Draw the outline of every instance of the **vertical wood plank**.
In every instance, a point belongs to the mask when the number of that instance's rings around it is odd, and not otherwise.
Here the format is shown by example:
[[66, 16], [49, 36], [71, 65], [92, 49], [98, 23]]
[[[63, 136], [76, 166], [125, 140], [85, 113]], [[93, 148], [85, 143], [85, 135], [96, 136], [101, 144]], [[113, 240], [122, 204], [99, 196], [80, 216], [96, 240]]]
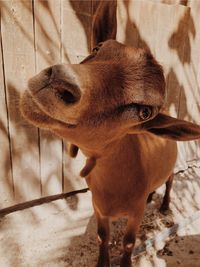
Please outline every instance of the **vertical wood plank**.
[[[199, 107], [200, 101], [200, 72], [199, 68], [200, 66], [200, 52], [199, 48], [200, 40], [200, 29], [199, 20], [198, 16], [200, 11], [200, 1], [190, 1], [190, 9], [184, 25], [182, 25], [186, 30], [185, 38], [183, 46], [184, 51], [182, 60], [184, 65], [184, 76], [183, 74], [184, 79], [183, 81], [185, 85], [185, 95], [183, 94], [181, 95], [180, 108], [180, 113], [179, 111], [180, 118], [193, 120], [199, 123], [199, 111], [200, 111]], [[187, 107], [187, 110], [184, 108]]]
[[[19, 97], [25, 88], [28, 78], [47, 66], [63, 62], [78, 63], [91, 49], [90, 44], [92, 19], [93, 13], [98, 1], [94, 0], [81, 1], [67, 0], [7, 0], [1, 2], [1, 18], [0, 77], [0, 150], [3, 156], [0, 162], [0, 205], [8, 205], [12, 200], [12, 188], [14, 188], [16, 203], [40, 196], [41, 190], [43, 195], [60, 193], [63, 189], [67, 191], [85, 186], [84, 180], [79, 178], [79, 172], [84, 163], [84, 156], [80, 154], [76, 160], [70, 159], [67, 153], [67, 147], [62, 148], [62, 141], [45, 131], [41, 131], [38, 139], [38, 130], [27, 123], [21, 118], [19, 110]], [[131, 1], [118, 1], [118, 32], [117, 39], [122, 42], [139, 47], [149, 46], [158, 60], [165, 67], [168, 95], [167, 105], [171, 108], [172, 115], [199, 123], [200, 103], [200, 54], [199, 50], [200, 36], [199, 16], [200, 10], [200, 2], [193, 0], [189, 1], [188, 7], [158, 3], [163, 1]], [[184, 143], [181, 153], [183, 161], [195, 159], [200, 157], [199, 141]], [[12, 178], [12, 163], [13, 165], [13, 181]]]
[[[183, 119], [183, 116], [181, 114], [181, 109], [186, 114], [190, 113], [186, 103], [183, 99], [187, 100], [188, 82], [186, 78], [186, 70], [189, 65], [190, 50], [190, 46], [188, 42], [188, 37], [189, 31], [188, 24], [190, 20], [190, 8], [181, 5], [177, 6], [170, 6], [174, 9], [173, 24], [173, 31], [170, 36], [168, 40], [168, 44], [170, 51], [170, 55], [172, 63], [168, 74], [167, 81], [168, 91], [171, 97], [168, 103], [170, 106], [174, 105], [178, 117]], [[194, 140], [190, 142], [178, 142], [178, 149], [179, 151], [177, 165], [179, 169], [187, 168], [187, 161], [192, 158], [196, 153], [195, 144]], [[179, 95], [175, 95], [179, 92]], [[178, 105], [176, 104], [178, 99]], [[191, 121], [191, 117], [189, 120]]]
[[[62, 19], [62, 63], [79, 63], [83, 58], [87, 56], [91, 48], [90, 46], [91, 42], [92, 10], [92, 0], [83, 1], [79, 0], [77, 1], [69, 0], [71, 1], [63, 0], [61, 1]], [[79, 151], [79, 153], [76, 159], [71, 159], [67, 153], [68, 147], [67, 140], [64, 140], [64, 151], [63, 155], [64, 163], [64, 192], [84, 187], [86, 187], [85, 180], [79, 177], [79, 173], [84, 163], [85, 159], [83, 155]]]
[[91, 32], [92, 20], [92, 5], [91, 0], [82, 1], [80, 0], [75, 1], [71, 0], [62, 0], [62, 54], [63, 62], [68, 62], [77, 63], [77, 58], [87, 56], [91, 48], [90, 45]]
[[3, 56], [2, 49], [1, 26], [1, 5], [0, 8], [0, 149], [1, 153], [0, 168], [0, 208], [6, 207], [7, 206], [12, 205], [14, 197], [13, 187], [12, 172], [10, 153], [9, 137], [8, 122], [8, 112], [6, 102], [5, 81], [3, 66], [4, 66]]
[[[34, 0], [34, 11], [35, 33], [36, 62], [36, 72], [38, 72], [45, 68], [55, 64], [59, 64], [61, 61], [61, 25], [60, 0], [56, 1], [52, 0], [47, 0], [43, 1], [39, 0]], [[62, 140], [56, 137], [49, 132], [48, 131], [40, 130], [40, 153], [41, 175], [41, 186], [42, 196], [46, 195], [57, 194], [62, 192], [63, 183], [62, 162]]]
[[159, 9], [159, 5], [151, 2], [141, 1], [140, 2], [140, 9], [138, 26], [139, 30], [139, 34], [140, 36], [138, 46], [141, 47], [148, 47], [155, 56], [155, 42], [158, 30], [159, 30], [159, 25], [157, 22], [157, 16], [160, 10]]
[[117, 12], [117, 39], [118, 41], [126, 44], [126, 45], [130, 45], [135, 47], [139, 47], [140, 33], [138, 26], [139, 24], [139, 17], [141, 6], [141, 5], [140, 1], [134, 1], [118, 1]]
[[150, 0], [156, 3], [160, 3], [159, 2], [164, 4], [171, 5], [182, 5], [187, 6], [188, 2], [188, 0]]
[[9, 125], [12, 157], [13, 175], [15, 198], [16, 202], [19, 202], [32, 199], [40, 196], [40, 191], [39, 174], [40, 176], [39, 165], [38, 134], [37, 129], [26, 123], [20, 114], [19, 105], [19, 101], [20, 95], [26, 87], [27, 81], [30, 76], [32, 76], [35, 70], [33, 25], [32, 10], [32, 1], [14, 1], [7, 0], [9, 1], [1, 1], [2, 15], [2, 43], [4, 58], [6, 88], [6, 92], [8, 103]]
[[[160, 4], [161, 9], [158, 13], [158, 19], [157, 24], [159, 24], [159, 29], [156, 40], [156, 55], [159, 61], [163, 64], [166, 76], [167, 101], [166, 103], [167, 107], [169, 107], [171, 115], [178, 117], [179, 109], [179, 105], [181, 90], [183, 90], [182, 84], [179, 81], [180, 76], [182, 71], [182, 68], [180, 60], [174, 50], [174, 47], [177, 45], [175, 35], [179, 22], [184, 14], [189, 10], [182, 6], [166, 5]], [[180, 51], [181, 56], [183, 53], [183, 51]], [[181, 40], [178, 41], [181, 42]]]
[[[167, 85], [167, 101], [166, 105], [169, 109], [171, 115], [189, 120], [193, 120], [199, 118], [199, 111], [197, 102], [200, 97], [197, 82], [195, 83], [195, 78], [197, 79], [197, 73], [192, 72], [192, 66], [196, 69], [199, 61], [199, 56], [197, 56], [198, 51], [197, 46], [193, 62], [191, 61], [194, 47], [193, 44], [194, 38], [199, 45], [199, 41], [195, 35], [195, 28], [199, 24], [193, 22], [194, 18], [198, 22], [198, 15], [196, 13], [190, 17], [190, 8], [182, 5], [171, 5], [160, 3], [163, 1], [132, 1], [120, 1], [118, 7], [118, 40], [137, 47], [149, 47], [158, 60], [164, 67]], [[181, 144], [181, 161], [179, 165], [184, 167], [186, 160], [191, 159], [197, 156], [195, 146], [198, 142], [187, 142]], [[200, 11], [197, 7], [197, 1], [191, 1], [195, 6], [194, 10]], [[196, 57], [196, 62], [194, 62]]]
[[[199, 118], [200, 116], [200, 62], [200, 52], [199, 48], [200, 40], [200, 26], [199, 22], [200, 2], [192, 0], [188, 4], [190, 8], [190, 13], [189, 13], [185, 24], [188, 25], [183, 25], [187, 31], [185, 36], [184, 47], [184, 54], [183, 61], [184, 65], [183, 70], [184, 70], [183, 75], [184, 93], [181, 94], [179, 110], [179, 116], [180, 118], [196, 122], [198, 124], [200, 124]], [[185, 152], [189, 161], [196, 160], [200, 158], [200, 141], [199, 140], [191, 142], [187, 142], [184, 147], [185, 147]]]
[[[169, 48], [168, 44], [168, 40], [173, 32], [175, 26], [174, 25], [175, 21], [174, 20], [175, 12], [176, 8], [169, 5], [162, 4], [154, 2], [146, 1], [140, 1], [135, 0], [131, 1], [120, 1], [118, 4], [118, 35], [117, 33], [118, 40], [123, 42], [128, 45], [132, 45], [138, 47], [149, 48], [154, 55], [157, 59], [164, 67], [167, 81], [169, 80], [168, 74], [173, 63], [174, 58]], [[173, 100], [175, 107], [174, 106], [175, 111], [172, 115], [177, 115], [178, 110], [179, 96], [179, 87], [178, 90], [169, 90], [168, 94], [167, 103], [169, 107], [171, 100]], [[173, 79], [174, 77], [173, 73], [170, 73], [170, 79]], [[168, 87], [168, 81], [167, 83], [167, 89]]]

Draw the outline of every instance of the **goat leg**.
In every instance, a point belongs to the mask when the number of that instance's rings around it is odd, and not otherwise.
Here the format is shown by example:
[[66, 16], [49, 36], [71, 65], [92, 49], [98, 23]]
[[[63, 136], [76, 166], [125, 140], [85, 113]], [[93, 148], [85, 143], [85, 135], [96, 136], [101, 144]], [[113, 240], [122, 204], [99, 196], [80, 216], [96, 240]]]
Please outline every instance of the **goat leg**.
[[72, 144], [71, 144], [69, 149], [69, 153], [72, 158], [75, 158], [77, 156], [78, 150], [79, 149], [76, 145]]
[[153, 196], [155, 192], [154, 190], [152, 193], [150, 193], [147, 199], [147, 203], [150, 203], [152, 200]]
[[170, 175], [168, 181], [166, 183], [166, 189], [162, 204], [159, 210], [160, 210], [160, 212], [164, 214], [165, 213], [169, 210], [170, 197], [170, 193], [173, 181], [174, 176], [172, 175], [174, 174]]
[[123, 247], [124, 251], [120, 262], [120, 267], [131, 267], [132, 265], [132, 263], [131, 258], [132, 254], [136, 239], [136, 235], [137, 233], [143, 217], [145, 205], [147, 203], [140, 205], [137, 206], [140, 207], [140, 210], [135, 211], [133, 215], [129, 217], [126, 231], [124, 236], [123, 243]]
[[[84, 177], [88, 175], [95, 166], [96, 164], [96, 159], [95, 157], [91, 157], [86, 160], [86, 163], [83, 169], [81, 170], [80, 175], [82, 177]], [[71, 157], [75, 158], [77, 155], [79, 148], [79, 147], [73, 144], [71, 144], [69, 149], [69, 153]]]
[[92, 170], [95, 166], [96, 164], [96, 158], [94, 157], [89, 157], [91, 158], [87, 158], [86, 163], [83, 169], [81, 170], [80, 175], [82, 177], [86, 177]]
[[109, 251], [108, 245], [109, 239], [109, 219], [106, 217], [102, 217], [100, 216], [96, 213], [97, 220], [97, 224], [98, 230], [97, 229], [98, 234], [99, 248], [99, 254], [98, 261], [96, 267], [108, 267], [110, 266]]

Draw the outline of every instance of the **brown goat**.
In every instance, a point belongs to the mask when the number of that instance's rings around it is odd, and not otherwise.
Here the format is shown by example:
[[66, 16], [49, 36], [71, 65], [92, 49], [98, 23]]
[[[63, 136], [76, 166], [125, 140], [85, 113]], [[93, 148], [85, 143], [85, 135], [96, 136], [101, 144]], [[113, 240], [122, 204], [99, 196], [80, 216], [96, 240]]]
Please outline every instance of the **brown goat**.
[[[54, 133], [71, 142], [71, 155], [76, 156], [79, 147], [87, 158], [86, 165], [81, 172], [81, 176], [86, 176], [86, 180], [92, 193], [92, 199], [97, 221], [100, 246], [97, 267], [109, 267], [108, 241], [109, 237], [109, 219], [121, 216], [128, 216], [128, 223], [123, 242], [124, 250], [120, 266], [125, 267], [131, 266], [131, 254], [134, 247], [136, 235], [142, 219], [147, 200], [151, 199], [151, 193], [158, 187], [166, 182], [167, 188], [161, 210], [167, 210], [169, 203], [169, 192], [171, 187], [173, 170], [177, 155], [176, 140], [190, 140], [200, 138], [200, 126], [181, 120], [173, 118], [161, 112], [165, 97], [165, 82], [161, 66], [157, 63], [149, 51], [126, 46], [113, 40], [104, 41], [111, 37], [115, 39], [116, 29], [116, 20], [108, 15], [105, 20], [106, 14], [112, 14], [116, 9], [116, 1], [103, 1], [97, 9], [94, 22], [94, 44], [101, 42], [85, 60], [80, 65], [56, 65], [44, 70], [29, 81], [29, 88], [24, 94], [21, 101], [21, 109], [25, 118], [37, 127], [48, 129]], [[105, 33], [104, 29], [109, 27], [111, 22], [113, 29]]]

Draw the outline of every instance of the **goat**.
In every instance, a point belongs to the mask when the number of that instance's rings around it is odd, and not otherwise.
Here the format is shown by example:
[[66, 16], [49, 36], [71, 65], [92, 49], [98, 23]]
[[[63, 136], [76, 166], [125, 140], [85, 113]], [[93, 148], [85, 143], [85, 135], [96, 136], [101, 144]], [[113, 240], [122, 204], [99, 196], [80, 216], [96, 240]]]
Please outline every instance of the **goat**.
[[[109, 220], [121, 216], [128, 216], [128, 222], [123, 241], [124, 252], [121, 259], [120, 267], [131, 267], [131, 256], [134, 246], [137, 232], [141, 222], [146, 204], [151, 199], [152, 193], [156, 188], [166, 182], [167, 187], [161, 210], [169, 209], [169, 194], [173, 178], [173, 170], [177, 155], [176, 140], [186, 141], [200, 138], [200, 127], [192, 123], [171, 117], [164, 113], [162, 108], [165, 100], [165, 81], [162, 68], [148, 50], [129, 47], [109, 38], [115, 39], [116, 31], [116, 21], [113, 16], [105, 18], [106, 14], [112, 14], [116, 9], [116, 1], [104, 1], [100, 4], [94, 17], [93, 42], [95, 46], [92, 52], [81, 64], [55, 65], [44, 70], [28, 81], [28, 87], [21, 100], [21, 110], [24, 117], [35, 126], [47, 129], [72, 143], [70, 151], [71, 155], [76, 156], [79, 147], [87, 158], [85, 166], [81, 172], [81, 176], [84, 176], [91, 191], [94, 210], [96, 215], [99, 241], [99, 254], [97, 267], [106, 267], [110, 266], [108, 246], [109, 234]], [[110, 31], [105, 31], [110, 25], [114, 28]]]

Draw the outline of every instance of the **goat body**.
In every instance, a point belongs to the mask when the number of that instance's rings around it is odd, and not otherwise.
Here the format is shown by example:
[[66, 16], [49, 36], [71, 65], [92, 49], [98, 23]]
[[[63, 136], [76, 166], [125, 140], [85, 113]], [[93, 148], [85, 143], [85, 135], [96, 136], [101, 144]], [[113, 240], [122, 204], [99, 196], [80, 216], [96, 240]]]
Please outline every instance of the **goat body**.
[[[86, 179], [89, 187], [92, 193], [92, 198], [98, 224], [98, 232], [100, 243], [100, 256], [97, 266], [109, 266], [108, 246], [109, 234], [109, 219], [124, 216], [128, 216], [129, 221], [123, 244], [125, 253], [121, 262], [121, 266], [129, 266], [131, 252], [134, 246], [137, 231], [141, 222], [148, 197], [157, 187], [168, 181], [172, 174], [176, 158], [177, 151], [175, 142], [155, 136], [149, 132], [142, 134], [128, 135], [111, 146], [107, 152], [98, 159], [95, 167]], [[168, 210], [169, 200], [169, 191], [167, 190], [163, 203], [161, 207], [162, 211]]]
[[[169, 193], [172, 182], [172, 173], [176, 158], [176, 140], [190, 140], [200, 138], [200, 127], [191, 123], [176, 119], [159, 112], [163, 102], [165, 82], [161, 68], [148, 51], [128, 48], [112, 40], [102, 44], [100, 52], [86, 59], [83, 65], [55, 65], [43, 71], [29, 81], [29, 89], [25, 92], [21, 102], [21, 109], [25, 118], [38, 127], [45, 128], [75, 144], [70, 149], [72, 156], [76, 155], [79, 147], [87, 157], [86, 165], [81, 172], [81, 176], [85, 176], [92, 194], [93, 204], [97, 220], [100, 245], [97, 267], [105, 267], [109, 266], [108, 242], [109, 238], [109, 218], [128, 215], [128, 223], [123, 243], [124, 253], [121, 262], [121, 267], [131, 267], [131, 255], [135, 242], [136, 235], [144, 213], [145, 206], [149, 196], [157, 187], [166, 182], [167, 188], [161, 209], [166, 210], [169, 205]], [[110, 58], [118, 63], [110, 63]], [[127, 56], [127, 61], [123, 60]]]
[[86, 179], [93, 196], [93, 201], [95, 209], [101, 216], [116, 217], [124, 215], [137, 215], [137, 208], [141, 202], [145, 205], [149, 194], [168, 180], [173, 171], [174, 166], [176, 159], [176, 142], [158, 137], [157, 137], [150, 133], [146, 133], [138, 135], [128, 135], [111, 146], [108, 152], [98, 159], [95, 167]]
[[[85, 177], [92, 194], [92, 200], [97, 220], [99, 241], [99, 255], [97, 267], [106, 267], [110, 265], [108, 248], [109, 234], [109, 219], [122, 216], [128, 216], [128, 223], [123, 242], [124, 252], [120, 263], [121, 267], [131, 267], [131, 256], [135, 241], [137, 232], [143, 217], [146, 202], [150, 200], [153, 191], [165, 182], [167, 187], [161, 209], [166, 210], [169, 205], [169, 193], [173, 178], [173, 170], [177, 155], [176, 140], [185, 141], [200, 138], [200, 127], [192, 123], [170, 117], [161, 112], [165, 97], [165, 81], [162, 68], [147, 49], [137, 49], [123, 45], [113, 40], [104, 41], [110, 38], [115, 38], [116, 28], [101, 32], [109, 27], [109, 20], [112, 27], [116, 27], [116, 19], [109, 16], [115, 14], [116, 0], [111, 1], [102, 1], [96, 11], [95, 20], [93, 24], [93, 44], [98, 44], [94, 51], [80, 64], [57, 65], [49, 67], [31, 79], [21, 101], [21, 112], [27, 120], [38, 127], [47, 129], [67, 140], [73, 144], [70, 150], [71, 155], [76, 156], [79, 147], [87, 157], [86, 164], [80, 175]], [[104, 20], [104, 14], [108, 16]]]

